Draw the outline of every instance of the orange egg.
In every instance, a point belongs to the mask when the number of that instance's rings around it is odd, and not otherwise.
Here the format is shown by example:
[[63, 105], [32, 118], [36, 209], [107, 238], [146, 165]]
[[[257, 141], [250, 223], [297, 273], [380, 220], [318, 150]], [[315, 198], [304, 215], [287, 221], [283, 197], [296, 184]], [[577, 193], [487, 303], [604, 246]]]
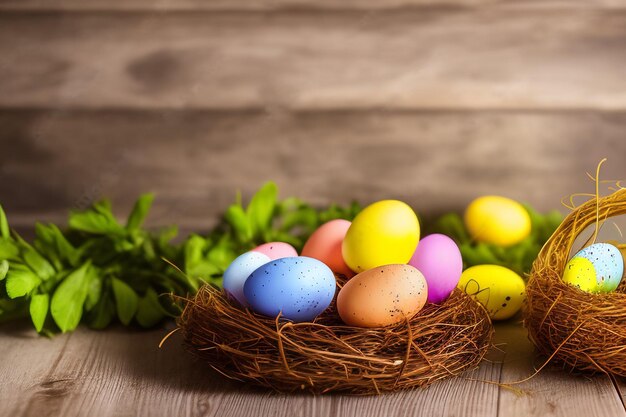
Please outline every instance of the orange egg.
[[423, 308], [427, 300], [428, 293], [426, 280], [421, 272], [410, 265], [398, 264], [392, 264], [374, 268], [358, 274], [347, 282], [340, 291], [337, 297], [337, 310], [342, 320], [348, 325], [362, 327], [383, 327], [398, 323], [412, 317]]
[[336, 219], [328, 222], [319, 227], [309, 238], [303, 248], [301, 255], [317, 259], [326, 264], [333, 272], [341, 274], [351, 278], [354, 274], [344, 261], [342, 253], [342, 242], [352, 222], [341, 219]]

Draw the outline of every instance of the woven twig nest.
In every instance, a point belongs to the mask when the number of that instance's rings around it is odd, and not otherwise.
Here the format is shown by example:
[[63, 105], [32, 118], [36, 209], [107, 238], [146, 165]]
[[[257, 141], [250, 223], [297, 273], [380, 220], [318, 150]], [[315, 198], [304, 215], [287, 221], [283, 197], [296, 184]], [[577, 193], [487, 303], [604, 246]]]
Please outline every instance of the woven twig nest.
[[[313, 322], [296, 323], [264, 317], [243, 308], [226, 296], [222, 290], [212, 286], [204, 286], [187, 305], [178, 322], [188, 349], [211, 367], [228, 378], [252, 383], [284, 392], [304, 390], [314, 393], [340, 392], [364, 395], [423, 386], [444, 378], [457, 375], [479, 363], [491, 345], [493, 327], [485, 309], [460, 290], [455, 290], [448, 300], [439, 305], [428, 304], [415, 316], [407, 322], [385, 328], [369, 329], [345, 326], [339, 318], [333, 301], [331, 307]], [[343, 281], [338, 276], [338, 286]]]
[[585, 292], [562, 281], [562, 276], [576, 237], [589, 226], [613, 216], [626, 213], [626, 189], [620, 189], [612, 194], [601, 198], [594, 198], [574, 209], [565, 219], [540, 252], [533, 266], [527, 288], [527, 303], [524, 314], [524, 325], [528, 329], [530, 338], [540, 353], [547, 355], [553, 361], [569, 369], [600, 372], [620, 376], [626, 376], [626, 288], [623, 282], [614, 292], [594, 294]]

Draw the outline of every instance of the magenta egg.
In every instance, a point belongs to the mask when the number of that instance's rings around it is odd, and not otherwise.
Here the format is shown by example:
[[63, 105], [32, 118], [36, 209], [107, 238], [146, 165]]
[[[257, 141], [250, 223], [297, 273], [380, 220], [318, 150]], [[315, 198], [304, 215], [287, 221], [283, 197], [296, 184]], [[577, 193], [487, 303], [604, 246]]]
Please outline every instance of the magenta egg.
[[408, 263], [418, 269], [424, 276], [428, 285], [428, 302], [437, 303], [445, 301], [456, 287], [462, 274], [463, 264], [461, 253], [456, 243], [450, 238], [442, 234], [432, 234], [423, 238], [419, 243], [414, 254]]

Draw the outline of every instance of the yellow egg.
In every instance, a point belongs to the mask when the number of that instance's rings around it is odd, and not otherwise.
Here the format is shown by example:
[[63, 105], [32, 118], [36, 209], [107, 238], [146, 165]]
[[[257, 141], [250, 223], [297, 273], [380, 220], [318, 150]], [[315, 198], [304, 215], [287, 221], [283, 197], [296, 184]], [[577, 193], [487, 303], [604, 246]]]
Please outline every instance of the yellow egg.
[[352, 278], [342, 287], [337, 297], [337, 310], [342, 320], [348, 325], [362, 327], [382, 327], [398, 323], [409, 319], [422, 309], [426, 302], [428, 292], [426, 279], [421, 272], [412, 266], [404, 264], [395, 264], [377, 267], [358, 274]]
[[569, 284], [576, 286], [585, 292], [595, 293], [599, 291], [594, 264], [589, 259], [582, 257], [575, 257], [570, 260], [567, 265], [563, 274], [563, 281]]
[[518, 243], [530, 235], [531, 229], [531, 219], [526, 209], [519, 203], [511, 199], [499, 196], [483, 196], [472, 201], [466, 210], [465, 215], [465, 223], [468, 230], [472, 236], [477, 240], [483, 242], [496, 244], [502, 246], [510, 246]]
[[473, 297], [485, 307], [490, 317], [494, 320], [502, 320], [510, 318], [518, 312], [522, 307], [525, 296], [525, 284], [522, 278], [510, 269], [496, 265], [478, 265], [466, 269], [461, 276], [458, 287], [469, 295]]
[[372, 204], [365, 208], [356, 216], [347, 232], [342, 244], [342, 254], [347, 265], [355, 272], [362, 272], [378, 266], [392, 264], [406, 264], [411, 258], [417, 246], [420, 235], [419, 223], [415, 212], [405, 203], [395, 200], [384, 200]]

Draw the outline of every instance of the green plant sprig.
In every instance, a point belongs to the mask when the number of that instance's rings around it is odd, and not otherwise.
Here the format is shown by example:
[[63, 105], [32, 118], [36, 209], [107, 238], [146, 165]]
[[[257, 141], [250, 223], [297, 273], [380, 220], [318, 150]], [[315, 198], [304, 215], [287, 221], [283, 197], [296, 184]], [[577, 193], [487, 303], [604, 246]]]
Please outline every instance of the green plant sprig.
[[[308, 236], [322, 223], [335, 218], [353, 218], [360, 209], [356, 203], [345, 208], [335, 205], [319, 210], [295, 198], [279, 200], [277, 186], [269, 181], [252, 198], [247, 207], [242, 206], [241, 197], [229, 207], [220, 223], [205, 236], [193, 233], [181, 244], [172, 244], [179, 231], [174, 225], [153, 232], [142, 227], [154, 199], [152, 194], [141, 195], [125, 222], [121, 224], [114, 216], [110, 202], [103, 200], [84, 210], [70, 212], [67, 227], [62, 229], [53, 224], [36, 223], [35, 228], [36, 236], [31, 245], [15, 233], [11, 233], [6, 215], [0, 206], [0, 320], [5, 321], [29, 315], [37, 331], [46, 334], [73, 331], [81, 322], [95, 329], [105, 328], [114, 321], [146, 328], [156, 325], [166, 317], [176, 317], [181, 308], [170, 295], [185, 297], [192, 295], [205, 283], [220, 285], [223, 272], [236, 256], [266, 241], [286, 241], [300, 249]], [[180, 270], [171, 265], [180, 265]]]

